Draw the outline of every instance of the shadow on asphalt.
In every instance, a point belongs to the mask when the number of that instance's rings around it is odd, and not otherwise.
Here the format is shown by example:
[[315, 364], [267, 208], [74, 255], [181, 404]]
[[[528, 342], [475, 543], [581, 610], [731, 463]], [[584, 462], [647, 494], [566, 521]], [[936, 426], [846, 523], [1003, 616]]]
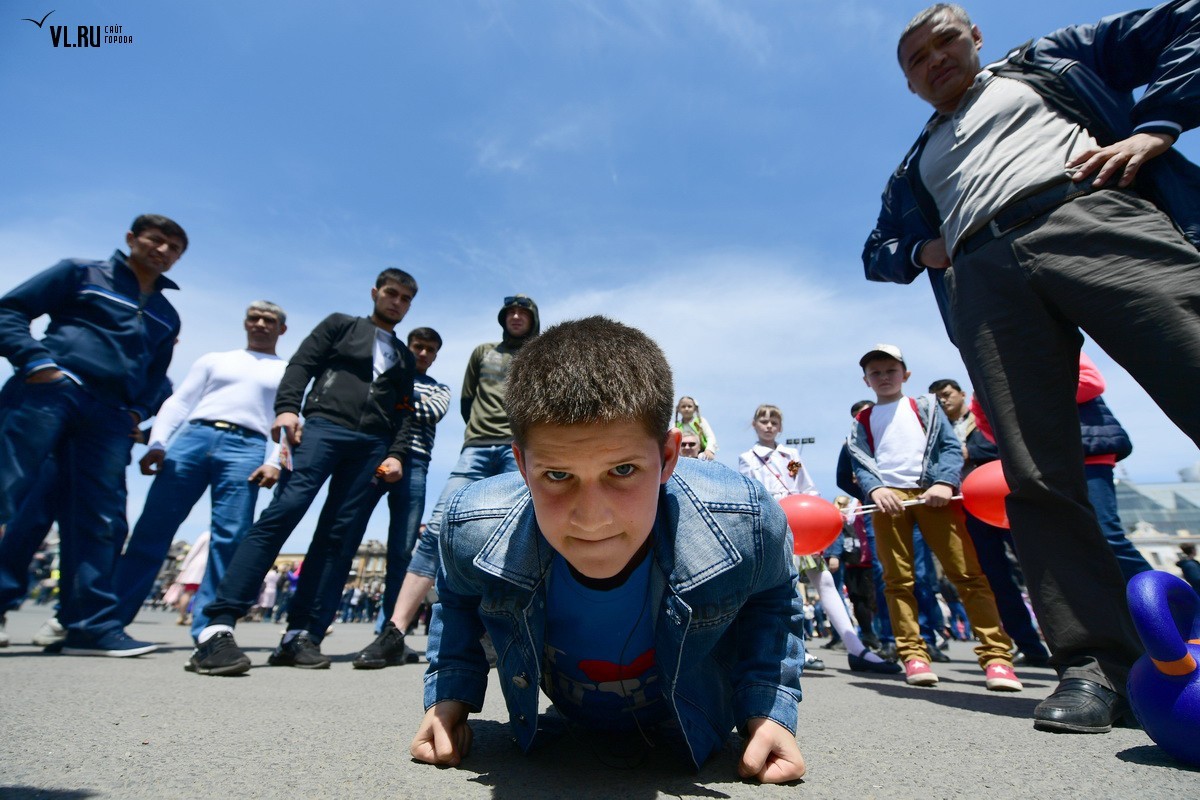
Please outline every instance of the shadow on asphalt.
[[898, 681], [863, 681], [859, 680], [850, 685], [872, 690], [889, 697], [919, 700], [953, 708], [1008, 717], [1032, 719], [1034, 709], [1041, 700], [1034, 698], [1024, 697], [1014, 693], [990, 693], [983, 695], [972, 692], [954, 691], [948, 687], [948, 681], [944, 681], [935, 687], [913, 687]]
[[[474, 737], [471, 754], [456, 769], [476, 774], [470, 781], [491, 788], [494, 800], [533, 800], [537, 798], [562, 796], [565, 787], [569, 787], [572, 800], [605, 799], [619, 797], [623, 800], [650, 800], [663, 794], [672, 796], [723, 799], [731, 796], [713, 787], [722, 784], [741, 784], [735, 769], [741, 741], [732, 734], [725, 748], [696, 773], [687, 761], [663, 746], [622, 754], [599, 752], [589, 740], [577, 738], [563, 730], [557, 735], [539, 735], [538, 743], [529, 754], [523, 754], [515, 743], [507, 724], [492, 720], [471, 720]], [[546, 727], [555, 728], [551, 719]]]
[[1163, 767], [1179, 771], [1185, 771], [1200, 773], [1200, 767], [1192, 766], [1176, 759], [1156, 745], [1150, 744], [1129, 748], [1117, 753], [1116, 757], [1125, 762], [1141, 765]]
[[89, 790], [65, 790], [20, 786], [0, 785], [0, 796], [6, 800], [83, 800], [87, 798], [99, 796], [99, 793]]

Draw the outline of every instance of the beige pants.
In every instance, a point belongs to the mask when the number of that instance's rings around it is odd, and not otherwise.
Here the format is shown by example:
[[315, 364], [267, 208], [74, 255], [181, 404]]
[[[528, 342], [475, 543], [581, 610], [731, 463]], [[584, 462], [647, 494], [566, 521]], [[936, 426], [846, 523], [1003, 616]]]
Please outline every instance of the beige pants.
[[[962, 509], [956, 502], [944, 507], [933, 508], [922, 505], [909, 506], [898, 516], [892, 517], [877, 511], [872, 516], [878, 554], [884, 572], [885, 592], [898, 651], [904, 661], [916, 658], [929, 661], [927, 646], [920, 634], [917, 604], [914, 591], [913, 527], [918, 525], [925, 541], [939, 560], [948, 578], [958, 591], [979, 644], [975, 649], [981, 668], [996, 661], [1011, 665], [1012, 641], [1002, 628], [992, 591], [980, 567], [973, 545], [967, 533]], [[892, 488], [902, 501], [918, 498], [924, 490]]]

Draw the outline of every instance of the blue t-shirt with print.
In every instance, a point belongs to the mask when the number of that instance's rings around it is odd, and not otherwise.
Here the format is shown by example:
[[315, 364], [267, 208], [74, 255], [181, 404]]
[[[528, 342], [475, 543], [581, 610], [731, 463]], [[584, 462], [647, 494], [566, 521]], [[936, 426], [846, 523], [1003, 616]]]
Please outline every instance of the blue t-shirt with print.
[[651, 727], [668, 717], [655, 660], [653, 611], [649, 606], [652, 557], [648, 554], [622, 585], [601, 591], [580, 584], [561, 555], [555, 554], [548, 581], [547, 620], [544, 655], [543, 688], [562, 715], [595, 730], [618, 731]]

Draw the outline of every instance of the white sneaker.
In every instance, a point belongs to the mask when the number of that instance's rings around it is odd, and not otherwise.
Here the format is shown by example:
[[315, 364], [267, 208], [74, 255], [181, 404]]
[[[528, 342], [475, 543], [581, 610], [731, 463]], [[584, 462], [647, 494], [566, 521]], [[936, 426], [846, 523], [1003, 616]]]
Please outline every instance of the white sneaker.
[[44, 647], [53, 646], [62, 643], [66, 637], [65, 627], [60, 624], [56, 617], [52, 617], [45, 622], [37, 632], [32, 639], [32, 644]]

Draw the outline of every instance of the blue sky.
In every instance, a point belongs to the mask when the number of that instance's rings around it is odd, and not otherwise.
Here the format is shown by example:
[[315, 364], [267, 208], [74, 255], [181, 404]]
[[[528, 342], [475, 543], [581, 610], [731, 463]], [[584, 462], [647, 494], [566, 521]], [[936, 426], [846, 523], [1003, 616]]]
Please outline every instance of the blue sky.
[[[178, 382], [201, 353], [242, 346], [241, 315], [250, 299], [269, 298], [288, 310], [290, 329], [279, 350], [285, 356], [331, 311], [367, 314], [374, 275], [384, 266], [401, 266], [416, 275], [421, 289], [403, 329], [431, 324], [447, 342], [431, 373], [457, 392], [472, 347], [499, 337], [495, 316], [502, 297], [520, 291], [538, 300], [544, 323], [603, 312], [644, 329], [662, 344], [675, 369], [676, 393], [694, 395], [715, 428], [727, 465], [754, 441], [748, 421], [757, 403], [774, 402], [785, 410], [785, 436], [815, 436], [803, 458], [826, 497], [834, 495], [833, 468], [851, 402], [867, 396], [856, 359], [879, 340], [904, 346], [918, 391], [935, 378], [966, 376], [956, 352], [946, 339], [924, 278], [911, 286], [865, 283], [859, 256], [884, 184], [929, 112], [906, 88], [894, 57], [896, 35], [923, 3], [873, 1], [565, 0], [322, 3], [310, 2], [0, 0], [0, 159], [0, 291], [65, 256], [106, 258], [138, 212], [168, 213], [187, 228], [193, 245], [171, 274], [183, 289], [172, 297], [185, 323], [170, 375]], [[1117, 365], [1091, 350], [1109, 380], [1108, 402], [1132, 434], [1136, 451], [1123, 465], [1130, 480], [1167, 482], [1198, 459], [1195, 448]], [[968, 5], [985, 36], [984, 59], [1059, 26], [1122, 11], [1129, 0], [987, 1]], [[133, 43], [64, 50], [51, 42], [52, 25], [119, 25]], [[430, 510], [461, 445], [463, 423], [454, 413], [441, 425], [430, 477]], [[130, 471], [130, 516], [137, 519], [150, 480]], [[189, 541], [206, 527], [207, 504], [199, 504], [180, 534]], [[316, 513], [299, 526], [286, 549], [306, 547]], [[367, 537], [385, 538], [385, 510], [380, 506]], [[1192, 133], [1178, 147], [1200, 160], [1200, 140]], [[52, 11], [42, 30], [27, 21]]]

